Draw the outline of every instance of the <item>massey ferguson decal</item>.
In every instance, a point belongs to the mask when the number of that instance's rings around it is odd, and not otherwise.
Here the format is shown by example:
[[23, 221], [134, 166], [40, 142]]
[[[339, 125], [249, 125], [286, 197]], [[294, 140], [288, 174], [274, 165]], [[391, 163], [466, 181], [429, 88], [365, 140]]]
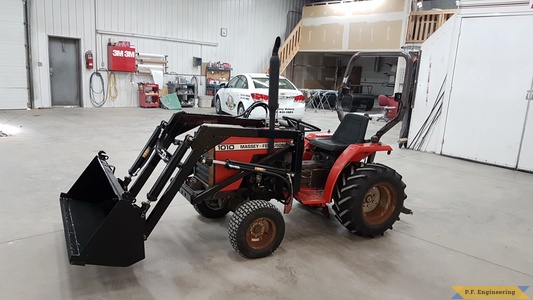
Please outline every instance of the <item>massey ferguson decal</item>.
[[[250, 143], [248, 144], [221, 144], [216, 146], [215, 149], [217, 151], [228, 151], [247, 150], [268, 149], [268, 143]], [[288, 143], [274, 143], [274, 148], [282, 148], [288, 145], [286, 144]]]

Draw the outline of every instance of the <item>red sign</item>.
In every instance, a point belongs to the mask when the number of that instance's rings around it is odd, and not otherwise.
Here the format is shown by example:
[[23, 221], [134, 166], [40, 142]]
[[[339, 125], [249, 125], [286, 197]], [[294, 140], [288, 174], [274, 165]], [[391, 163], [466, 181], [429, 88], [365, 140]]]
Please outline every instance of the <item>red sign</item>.
[[108, 46], [108, 69], [111, 71], [136, 72], [136, 61], [135, 48], [127, 47], [112, 46]]

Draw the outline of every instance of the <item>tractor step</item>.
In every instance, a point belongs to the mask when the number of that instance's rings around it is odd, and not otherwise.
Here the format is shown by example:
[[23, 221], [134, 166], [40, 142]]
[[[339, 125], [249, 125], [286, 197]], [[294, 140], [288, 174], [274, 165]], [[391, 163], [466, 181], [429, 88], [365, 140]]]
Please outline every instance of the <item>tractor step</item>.
[[326, 205], [322, 199], [323, 197], [323, 190], [310, 189], [306, 188], [302, 188], [297, 194], [296, 197], [302, 204], [310, 206], [323, 207]]
[[179, 192], [190, 202], [193, 203], [193, 201], [196, 197], [199, 194], [194, 190], [185, 182], [180, 188]]

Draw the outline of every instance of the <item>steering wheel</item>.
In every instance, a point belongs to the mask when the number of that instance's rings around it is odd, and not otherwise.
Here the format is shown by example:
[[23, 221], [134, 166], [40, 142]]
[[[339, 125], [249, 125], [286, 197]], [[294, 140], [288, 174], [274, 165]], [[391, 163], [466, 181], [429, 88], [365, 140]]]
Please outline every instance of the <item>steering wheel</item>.
[[[301, 130], [305, 132], [312, 131], [321, 131], [321, 129], [315, 126], [305, 122], [290, 117], [284, 116], [282, 118], [287, 121], [290, 126], [298, 130]], [[304, 130], [307, 129], [309, 130]]]

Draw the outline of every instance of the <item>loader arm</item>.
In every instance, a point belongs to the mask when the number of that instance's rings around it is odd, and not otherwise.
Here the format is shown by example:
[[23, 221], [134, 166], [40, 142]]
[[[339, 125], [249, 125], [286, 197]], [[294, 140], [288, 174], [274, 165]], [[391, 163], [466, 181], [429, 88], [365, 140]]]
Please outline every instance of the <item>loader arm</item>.
[[[177, 136], [186, 132], [203, 124], [221, 124], [236, 125], [259, 128], [265, 126], [265, 122], [261, 120], [235, 118], [229, 116], [198, 114], [188, 114], [184, 112], [179, 112], [172, 115], [168, 122], [162, 122], [154, 131], [153, 137], [157, 132], [157, 138], [150, 138], [149, 142], [140, 153], [130, 169], [124, 181], [128, 183], [131, 179], [143, 166], [146, 162], [148, 164], [139, 174], [138, 178], [131, 187], [125, 197], [131, 200], [135, 199], [139, 192], [153, 172], [162, 158], [158, 155], [152, 155], [156, 146], [160, 149], [167, 149], [174, 143]], [[123, 187], [127, 189], [127, 185]]]

